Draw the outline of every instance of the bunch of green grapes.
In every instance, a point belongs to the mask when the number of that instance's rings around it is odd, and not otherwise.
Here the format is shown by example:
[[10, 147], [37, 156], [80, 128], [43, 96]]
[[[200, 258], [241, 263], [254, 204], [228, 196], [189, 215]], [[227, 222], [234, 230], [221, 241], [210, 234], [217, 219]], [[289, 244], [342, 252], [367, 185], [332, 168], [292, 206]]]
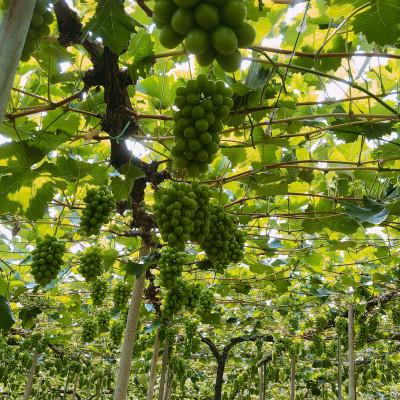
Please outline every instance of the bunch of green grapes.
[[82, 276], [88, 281], [93, 281], [102, 274], [104, 269], [102, 257], [101, 253], [101, 249], [97, 246], [93, 246], [86, 249], [80, 254], [79, 259], [79, 271]]
[[368, 330], [371, 335], [374, 335], [378, 333], [380, 325], [379, 316], [376, 312], [375, 314], [369, 316], [367, 319]]
[[80, 228], [87, 236], [98, 234], [100, 231], [101, 226], [109, 221], [110, 214], [115, 205], [114, 197], [105, 185], [98, 188], [88, 189], [84, 201], [86, 204], [81, 220]]
[[322, 316], [317, 316], [314, 322], [314, 324], [315, 330], [318, 332], [322, 332], [327, 326], [327, 321], [326, 317]]
[[212, 263], [217, 272], [223, 272], [225, 269], [231, 262], [236, 263], [242, 259], [245, 240], [243, 234], [238, 230], [237, 223], [234, 217], [225, 213], [223, 207], [217, 206], [218, 207], [212, 206], [210, 209], [210, 224], [211, 228], [202, 246], [208, 258]]
[[210, 226], [210, 212], [209, 199], [210, 195], [208, 186], [193, 182], [192, 184], [192, 188], [196, 195], [196, 199], [198, 206], [195, 216], [194, 223], [194, 230], [191, 235], [191, 240], [199, 244], [203, 243], [209, 232]]
[[325, 351], [325, 342], [322, 336], [318, 335], [314, 335], [312, 339], [312, 342], [310, 346], [310, 352], [315, 355], [317, 356], [321, 356]]
[[394, 325], [399, 326], [400, 324], [400, 306], [398, 305], [397, 305], [393, 307], [391, 311], [391, 317]]
[[178, 380], [179, 381], [185, 381], [187, 376], [188, 368], [188, 367], [183, 359], [178, 356], [173, 355], [169, 361], [169, 365], [174, 374]]
[[[53, 16], [51, 12], [47, 9], [49, 1], [47, 0], [37, 0], [35, 6], [33, 14], [31, 19], [27, 36], [21, 56], [21, 61], [28, 61], [35, 50], [37, 49], [40, 39], [50, 34], [50, 30], [49, 26], [53, 21]], [[3, 1], [7, 7], [10, 2], [10, 0]]]
[[57, 277], [63, 263], [63, 257], [65, 250], [65, 244], [59, 241], [54, 236], [46, 235], [43, 239], [39, 238], [37, 240], [37, 247], [32, 253], [32, 274], [36, 282], [42, 286], [44, 286]]
[[118, 282], [113, 291], [113, 300], [115, 308], [120, 309], [120, 310], [125, 308], [126, 306], [131, 293], [131, 289], [130, 285], [122, 282]]
[[194, 218], [198, 207], [195, 193], [192, 189], [191, 185], [184, 183], [174, 183], [168, 188], [162, 188], [156, 194], [154, 210], [159, 229], [162, 237], [164, 241], [168, 242], [170, 247], [180, 250], [184, 250], [186, 242], [190, 239], [190, 235], [194, 229]]
[[100, 310], [98, 314], [97, 315], [97, 323], [99, 331], [100, 332], [108, 332], [110, 323], [111, 315], [109, 311], [110, 310]]
[[93, 342], [95, 339], [97, 335], [98, 331], [98, 327], [96, 321], [92, 319], [86, 319], [83, 324], [82, 326], [82, 330], [81, 337], [83, 342]]
[[346, 337], [348, 333], [348, 323], [347, 319], [339, 316], [338, 315], [335, 319], [335, 327], [337, 334], [341, 336], [342, 337]]
[[220, 138], [220, 133], [223, 128], [223, 120], [228, 116], [233, 105], [232, 94], [232, 89], [226, 86], [223, 81], [219, 81], [215, 82], [210, 80], [204, 75], [199, 75], [196, 80], [188, 80], [185, 87], [179, 87], [176, 91], [175, 104], [179, 110], [175, 113], [174, 118], [175, 124], [173, 132], [175, 138], [174, 145], [171, 151], [176, 169], [187, 169], [188, 175], [195, 175], [206, 172], [209, 164], [213, 161], [219, 148]]
[[186, 320], [185, 323], [185, 334], [184, 347], [183, 354], [185, 358], [189, 358], [195, 353], [199, 350], [200, 344], [200, 338], [198, 337], [197, 332], [198, 325], [197, 321], [191, 320]]
[[90, 292], [93, 305], [97, 306], [101, 305], [106, 297], [107, 293], [107, 281], [103, 279], [96, 279], [91, 283]]
[[189, 284], [180, 277], [172, 288], [168, 290], [164, 298], [162, 311], [165, 318], [170, 318], [172, 317], [183, 309], [193, 310], [198, 304], [199, 298], [201, 293], [201, 289], [200, 285], [196, 284]]
[[229, 73], [235, 71], [240, 67], [241, 59], [239, 48], [246, 48], [254, 42], [256, 35], [254, 28], [245, 21], [247, 10], [243, 0], [157, 0], [154, 9], [153, 20], [160, 29], [160, 42], [164, 47], [172, 49], [184, 41], [185, 49], [190, 53], [196, 55], [197, 62], [202, 66], [210, 65], [216, 59], [221, 68]]
[[122, 338], [125, 326], [125, 324], [120, 320], [113, 320], [111, 324], [110, 331], [110, 337], [114, 345], [116, 346], [120, 345]]
[[210, 313], [215, 305], [215, 301], [213, 292], [211, 290], [207, 288], [203, 288], [201, 292], [198, 304], [198, 311], [201, 313]]
[[364, 318], [359, 318], [358, 321], [358, 328], [356, 338], [357, 347], [361, 348], [362, 347], [367, 343], [369, 331], [368, 326]]
[[172, 248], [166, 247], [161, 251], [161, 256], [159, 261], [160, 273], [159, 277], [161, 286], [167, 289], [173, 287], [177, 279], [181, 276], [183, 269], [183, 265], [187, 262], [187, 258], [186, 253], [177, 251]]

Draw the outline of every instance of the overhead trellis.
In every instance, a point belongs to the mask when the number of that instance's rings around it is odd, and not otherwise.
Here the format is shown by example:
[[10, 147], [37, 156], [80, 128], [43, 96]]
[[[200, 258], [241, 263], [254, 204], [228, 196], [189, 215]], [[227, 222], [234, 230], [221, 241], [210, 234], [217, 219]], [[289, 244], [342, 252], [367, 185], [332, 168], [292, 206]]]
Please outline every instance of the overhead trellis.
[[[400, 192], [400, 89], [400, 6], [396, 0], [216, 1], [200, 2], [209, 18], [196, 10], [197, 1], [39, 1], [36, 6], [26, 42], [11, 91], [0, 93], [1, 101], [10, 96], [0, 132], [0, 324], [9, 345], [24, 348], [34, 364], [47, 362], [36, 354], [48, 351], [48, 364], [57, 365], [57, 357], [68, 359], [68, 368], [58, 377], [44, 374], [39, 378], [53, 383], [47, 394], [98, 395], [123, 400], [129, 392], [135, 398], [177, 399], [185, 393], [192, 399], [265, 399], [265, 390], [275, 399], [302, 398], [313, 395], [340, 399], [346, 388], [351, 398], [394, 398], [400, 394], [396, 372], [399, 366]], [[0, 391], [45, 399], [40, 383], [32, 384], [35, 367], [24, 384], [23, 368], [9, 382], [0, 380]], [[3, 21], [13, 22], [10, 1], [0, 1]], [[246, 27], [228, 20], [246, 6]], [[253, 26], [256, 39], [247, 47], [238, 27], [251, 32]], [[235, 49], [228, 54], [214, 31], [224, 23], [224, 45]], [[77, 364], [93, 377], [79, 386]], [[185, 23], [173, 16], [177, 10], [188, 18]], [[0, 42], [0, 56], [10, 49], [5, 45]], [[66, 245], [62, 258], [56, 243]], [[38, 333], [44, 342], [28, 338]], [[41, 242], [47, 234], [58, 239]], [[239, 39], [233, 47], [231, 32]]]

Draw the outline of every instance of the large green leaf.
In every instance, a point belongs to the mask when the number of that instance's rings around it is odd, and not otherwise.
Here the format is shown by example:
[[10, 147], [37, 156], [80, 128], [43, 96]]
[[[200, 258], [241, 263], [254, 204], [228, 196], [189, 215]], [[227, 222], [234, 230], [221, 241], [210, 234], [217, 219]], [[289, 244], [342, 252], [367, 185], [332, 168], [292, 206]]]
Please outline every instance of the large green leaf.
[[11, 328], [15, 321], [13, 314], [11, 310], [10, 305], [6, 298], [4, 296], [0, 295], [0, 330], [7, 330]]
[[136, 23], [125, 11], [123, 3], [119, 0], [99, 0], [97, 6], [95, 16], [89, 21], [84, 30], [84, 34], [86, 35], [90, 32], [95, 37], [100, 37], [105, 45], [114, 53], [119, 54], [128, 46], [130, 36], [135, 30]]
[[382, 46], [395, 43], [400, 38], [400, 28], [399, 24], [400, 18], [400, 4], [398, 0], [374, 0], [371, 6], [355, 16], [353, 25], [355, 33], [363, 33], [369, 42], [374, 42]]

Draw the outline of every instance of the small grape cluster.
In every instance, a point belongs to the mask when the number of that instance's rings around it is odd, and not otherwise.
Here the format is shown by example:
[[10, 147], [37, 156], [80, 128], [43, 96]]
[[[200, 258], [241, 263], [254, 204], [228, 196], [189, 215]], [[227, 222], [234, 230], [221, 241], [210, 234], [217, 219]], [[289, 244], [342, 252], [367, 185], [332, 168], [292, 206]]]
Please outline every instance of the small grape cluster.
[[97, 315], [97, 323], [99, 331], [100, 332], [106, 332], [110, 329], [109, 328], [111, 316], [110, 312], [107, 310], [100, 310], [98, 314]]
[[[34, 11], [31, 19], [27, 36], [22, 52], [21, 57], [21, 61], [28, 61], [33, 53], [37, 49], [40, 39], [50, 34], [50, 30], [49, 26], [53, 21], [53, 16], [51, 12], [47, 9], [48, 5], [48, 0], [37, 0], [35, 6]], [[11, 1], [7, 0], [6, 2], [7, 4]]]
[[201, 245], [203, 243], [209, 232], [210, 226], [210, 222], [209, 199], [210, 195], [208, 187], [199, 183], [193, 182], [192, 184], [192, 188], [196, 195], [196, 199], [198, 206], [197, 210], [195, 214], [194, 225], [194, 230], [191, 235], [191, 240]]
[[189, 284], [181, 278], [178, 278], [174, 286], [166, 292], [166, 294], [164, 298], [162, 311], [165, 318], [170, 318], [179, 312], [184, 308], [190, 310], [195, 309], [198, 304], [199, 298], [201, 294], [201, 289], [200, 285], [196, 284]]
[[160, 273], [159, 277], [161, 286], [167, 289], [173, 287], [176, 281], [181, 275], [183, 270], [183, 266], [187, 261], [186, 253], [177, 251], [172, 248], [167, 247], [162, 250], [160, 259], [159, 261]]
[[197, 208], [196, 194], [192, 189], [191, 185], [183, 183], [174, 183], [168, 188], [161, 188], [157, 194], [154, 209], [156, 218], [162, 237], [170, 246], [179, 250], [183, 250], [186, 242], [190, 239], [190, 235], [194, 229], [194, 219]]
[[227, 87], [223, 81], [219, 81], [215, 82], [208, 79], [205, 75], [201, 74], [194, 80], [188, 80], [185, 87], [179, 87], [176, 91], [175, 104], [179, 110], [175, 113], [174, 118], [175, 124], [173, 132], [175, 138], [174, 145], [171, 151], [174, 159], [174, 164], [177, 169], [187, 169], [188, 175], [195, 175], [206, 172], [209, 164], [213, 161], [219, 148], [220, 139], [219, 135], [223, 128], [223, 120], [228, 116], [233, 105], [232, 96], [233, 92], [231, 88]]
[[110, 337], [112, 341], [112, 343], [116, 346], [118, 346], [121, 342], [124, 330], [124, 323], [120, 320], [113, 320], [111, 324], [110, 331]]
[[326, 350], [325, 346], [325, 342], [322, 336], [320, 335], [314, 335], [312, 339], [312, 342], [310, 348], [311, 353], [317, 356], [321, 356], [325, 351]]
[[200, 340], [197, 334], [197, 329], [198, 325], [197, 321], [191, 320], [186, 320], [185, 323], [185, 332], [184, 347], [183, 354], [185, 358], [190, 358], [193, 354], [199, 350], [200, 342]]
[[59, 241], [53, 236], [47, 235], [42, 239], [38, 238], [36, 249], [32, 253], [32, 274], [36, 282], [41, 285], [44, 286], [49, 283], [52, 279], [56, 278], [60, 270], [63, 263], [63, 257], [65, 250], [65, 244]]
[[85, 320], [82, 326], [82, 330], [81, 337], [83, 342], [93, 342], [95, 339], [97, 335], [98, 331], [98, 327], [96, 321], [92, 319], [88, 319], [86, 320]]
[[167, 48], [174, 48], [184, 40], [185, 47], [188, 52], [195, 55], [198, 62], [201, 66], [208, 66], [216, 59], [221, 68], [228, 72], [232, 72], [240, 68], [241, 58], [239, 48], [246, 48], [254, 42], [256, 35], [254, 28], [244, 21], [246, 16], [247, 10], [243, 0], [156, 0], [154, 9], [153, 20], [160, 29], [160, 43]]
[[342, 337], [346, 337], [348, 333], [348, 323], [347, 319], [339, 316], [338, 315], [335, 319], [335, 327], [337, 334], [341, 336]]
[[106, 280], [102, 279], [97, 279], [92, 282], [90, 289], [91, 297], [93, 305], [98, 306], [102, 304], [107, 294], [107, 284]]
[[367, 322], [365, 316], [360, 316], [358, 319], [358, 327], [356, 337], [356, 344], [358, 348], [362, 347], [367, 343], [369, 331]]
[[396, 305], [392, 308], [391, 313], [392, 320], [394, 325], [399, 326], [400, 324], [400, 305]]
[[126, 307], [129, 297], [130, 297], [131, 289], [129, 285], [125, 283], [121, 282], [119, 282], [115, 287], [113, 293], [113, 300], [115, 308], [120, 309], [120, 310]]
[[314, 322], [314, 326], [316, 331], [318, 332], [322, 332], [327, 326], [327, 319], [323, 316], [317, 316]]
[[228, 265], [232, 262], [237, 263], [243, 258], [243, 250], [245, 241], [243, 233], [239, 231], [234, 217], [227, 214], [221, 206], [212, 206], [210, 209], [210, 226], [212, 226], [202, 246], [206, 253], [208, 258], [212, 263], [217, 272], [223, 272]]
[[98, 188], [88, 189], [84, 201], [86, 204], [81, 220], [80, 228], [87, 236], [98, 234], [102, 225], [108, 222], [110, 214], [115, 205], [114, 197], [105, 185]]
[[104, 267], [100, 248], [96, 246], [91, 246], [93, 247], [88, 248], [80, 254], [79, 259], [79, 271], [82, 276], [88, 281], [92, 281], [102, 274]]
[[201, 313], [210, 313], [215, 305], [215, 301], [213, 292], [209, 289], [207, 288], [203, 288], [200, 295], [198, 306], [198, 311]]

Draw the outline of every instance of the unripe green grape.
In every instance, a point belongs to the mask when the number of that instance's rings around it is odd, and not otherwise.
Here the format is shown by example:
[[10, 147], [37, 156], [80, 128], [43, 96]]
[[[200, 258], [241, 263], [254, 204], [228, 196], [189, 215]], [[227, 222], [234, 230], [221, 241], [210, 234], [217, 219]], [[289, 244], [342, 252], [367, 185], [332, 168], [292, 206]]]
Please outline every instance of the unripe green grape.
[[109, 329], [109, 327], [111, 316], [110, 312], [107, 310], [101, 310], [97, 315], [97, 323], [99, 331], [100, 332], [107, 332]]
[[120, 345], [122, 338], [125, 326], [124, 322], [120, 320], [113, 320], [111, 324], [110, 331], [110, 337], [112, 341], [112, 343], [116, 346]]
[[85, 320], [82, 326], [82, 332], [81, 337], [83, 342], [92, 342], [94, 341], [96, 337], [98, 332], [98, 328], [95, 320], [91, 319], [86, 319], [88, 320]]
[[162, 250], [160, 259], [159, 261], [160, 273], [159, 277], [161, 286], [167, 289], [173, 287], [177, 280], [181, 275], [183, 270], [183, 266], [187, 261], [186, 254], [182, 252], [178, 252], [171, 248], [167, 247]]
[[102, 304], [106, 296], [107, 292], [107, 285], [108, 287], [106, 280], [102, 279], [96, 279], [91, 283], [90, 292], [93, 305], [97, 306]]
[[36, 249], [32, 253], [32, 274], [39, 285], [44, 286], [57, 277], [63, 263], [63, 257], [65, 250], [65, 244], [57, 240], [57, 238], [49, 235], [47, 235], [42, 239], [38, 238]]
[[96, 246], [92, 246], [92, 247], [85, 249], [85, 251], [80, 254], [79, 259], [79, 271], [82, 276], [88, 281], [92, 281], [101, 275], [104, 269], [102, 257], [100, 248]]
[[205, 251], [208, 258], [213, 265], [216, 272], [223, 272], [225, 269], [231, 262], [236, 263], [242, 259], [243, 255], [243, 249], [245, 240], [243, 234], [238, 229], [235, 219], [224, 212], [223, 207], [216, 207], [212, 206], [210, 209], [210, 226], [212, 227], [206, 237], [202, 246]]
[[86, 205], [81, 219], [80, 228], [87, 236], [98, 234], [102, 226], [103, 225], [109, 222], [110, 214], [114, 207], [115, 206], [114, 197], [105, 185], [97, 189], [89, 189], [84, 198]]
[[179, 169], [185, 168], [188, 174], [193, 176], [207, 171], [207, 165], [212, 162], [218, 150], [220, 138], [218, 134], [223, 128], [223, 119], [227, 117], [233, 104], [231, 97], [233, 92], [221, 81], [214, 82], [209, 80], [206, 76], [201, 74], [195, 79], [186, 81], [186, 87], [177, 89], [176, 95], [175, 104], [179, 109], [174, 115], [175, 126], [173, 130], [175, 138], [174, 146], [171, 150], [175, 167]]
[[113, 294], [113, 299], [115, 308], [120, 309], [120, 310], [125, 308], [129, 299], [131, 292], [131, 288], [128, 284], [121, 282], [120, 282], [114, 287]]

